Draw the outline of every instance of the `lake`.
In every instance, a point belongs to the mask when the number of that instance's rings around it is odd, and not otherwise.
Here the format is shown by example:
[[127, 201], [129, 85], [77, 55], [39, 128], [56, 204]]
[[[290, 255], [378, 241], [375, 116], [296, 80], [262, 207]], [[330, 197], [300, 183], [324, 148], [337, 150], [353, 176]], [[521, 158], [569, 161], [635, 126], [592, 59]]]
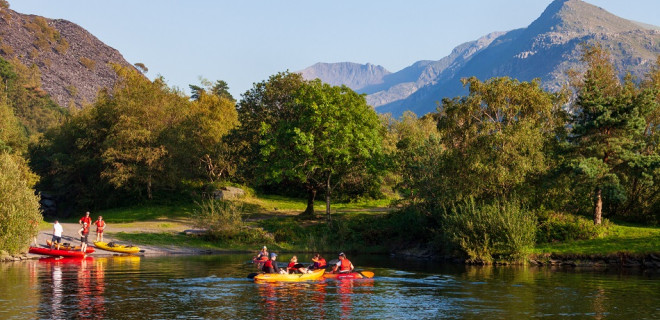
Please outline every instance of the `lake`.
[[[357, 268], [374, 271], [376, 275], [373, 279], [287, 283], [255, 283], [245, 277], [256, 268], [249, 261], [252, 255], [228, 254], [201, 256], [114, 257], [91, 257], [82, 260], [48, 259], [0, 264], [0, 319], [50, 319], [83, 318], [106, 319], [357, 319], [522, 319], [526, 318], [617, 319], [660, 319], [660, 273], [635, 270], [592, 271], [530, 267], [483, 267], [403, 260], [386, 256], [349, 256]], [[310, 261], [311, 255], [298, 254], [299, 261]], [[280, 254], [280, 261], [288, 261], [290, 254]]]

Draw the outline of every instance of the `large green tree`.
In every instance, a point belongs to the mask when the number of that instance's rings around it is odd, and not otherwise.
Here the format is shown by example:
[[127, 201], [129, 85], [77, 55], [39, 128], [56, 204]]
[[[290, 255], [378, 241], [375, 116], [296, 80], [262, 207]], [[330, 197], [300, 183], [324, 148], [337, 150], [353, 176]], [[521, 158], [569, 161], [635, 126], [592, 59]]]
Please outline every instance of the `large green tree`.
[[575, 156], [572, 163], [582, 183], [590, 187], [592, 191], [594, 224], [600, 224], [602, 220], [604, 190], [613, 202], [617, 197], [619, 202], [625, 201], [625, 182], [629, 177], [630, 169], [639, 165], [652, 166], [653, 156], [639, 152], [644, 148], [643, 135], [647, 125], [646, 116], [657, 107], [651, 90], [639, 90], [629, 77], [622, 85], [617, 76], [609, 54], [599, 46], [585, 47], [583, 59], [588, 67], [581, 80], [576, 86], [577, 98], [573, 106], [573, 115], [570, 138], [574, 145]]
[[298, 74], [280, 73], [257, 85], [245, 95], [239, 107], [239, 117], [242, 129], [248, 131], [245, 135], [247, 142], [255, 152], [255, 167], [260, 174], [261, 181], [279, 183], [285, 181], [292, 182], [304, 187], [308, 195], [308, 205], [303, 214], [314, 214], [314, 200], [318, 191], [326, 190], [326, 213], [329, 218], [331, 191], [337, 186], [355, 179], [363, 179], [365, 174], [375, 174], [378, 170], [374, 162], [379, 160], [382, 153], [382, 132], [379, 120], [374, 110], [366, 104], [365, 98], [346, 87], [331, 86], [318, 81], [304, 81]]

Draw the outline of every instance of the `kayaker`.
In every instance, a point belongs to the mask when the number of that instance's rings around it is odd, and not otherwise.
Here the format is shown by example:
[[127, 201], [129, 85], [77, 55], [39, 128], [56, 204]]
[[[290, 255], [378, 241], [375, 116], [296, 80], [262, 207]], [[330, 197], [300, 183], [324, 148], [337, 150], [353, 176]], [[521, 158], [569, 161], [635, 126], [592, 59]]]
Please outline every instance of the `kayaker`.
[[322, 257], [321, 257], [319, 253], [316, 253], [312, 259], [313, 263], [313, 265], [309, 268], [310, 270], [323, 269], [327, 267], [327, 264], [326, 260]]
[[106, 226], [106, 224], [102, 217], [103, 216], [99, 216], [96, 221], [95, 224], [97, 228], [96, 229], [96, 240], [97, 242], [101, 241], [102, 243], [103, 239], [103, 235], [104, 229]]
[[82, 252], [86, 252], [87, 247], [88, 237], [90, 226], [90, 225], [85, 222], [84, 222], [82, 228], [78, 230], [78, 234], [80, 235], [81, 239], [81, 250]]
[[[56, 221], [55, 219], [53, 226], [53, 236], [51, 242], [51, 250], [55, 245], [57, 250], [59, 250], [62, 240], [63, 227], [62, 226], [57, 219]], [[58, 243], [57, 244], [57, 245], [54, 244]]]
[[298, 263], [297, 256], [293, 256], [290, 260], [290, 261], [287, 267], [287, 273], [309, 273], [309, 270]]
[[339, 254], [339, 261], [333, 268], [333, 273], [349, 273], [353, 271], [354, 267], [350, 260], [348, 260], [343, 252]]
[[90, 213], [88, 210], [83, 217], [79, 220], [79, 223], [82, 227], [83, 223], [87, 223], [88, 226], [91, 226], [92, 222], [92, 218], [90, 217]]
[[253, 257], [253, 263], [256, 263], [257, 265], [257, 269], [261, 270], [263, 267], [263, 263], [268, 260], [269, 255], [266, 246], [263, 246], [259, 253], [256, 257]]
[[280, 270], [277, 265], [276, 260], [277, 254], [275, 253], [270, 253], [269, 257], [271, 258], [265, 261], [263, 266], [262, 271], [266, 273], [287, 273], [283, 270]]

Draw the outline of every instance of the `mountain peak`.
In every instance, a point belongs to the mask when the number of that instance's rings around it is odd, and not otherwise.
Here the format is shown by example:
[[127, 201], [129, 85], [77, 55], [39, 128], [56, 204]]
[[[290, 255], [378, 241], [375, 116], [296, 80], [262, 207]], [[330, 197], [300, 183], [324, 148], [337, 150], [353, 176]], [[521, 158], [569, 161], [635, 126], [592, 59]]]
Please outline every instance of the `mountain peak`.
[[601, 33], [622, 32], [640, 29], [639, 24], [612, 14], [601, 8], [580, 0], [554, 0], [546, 9], [539, 18], [534, 21], [527, 29], [527, 31], [539, 34], [549, 32], [563, 32], [583, 34], [592, 33]]

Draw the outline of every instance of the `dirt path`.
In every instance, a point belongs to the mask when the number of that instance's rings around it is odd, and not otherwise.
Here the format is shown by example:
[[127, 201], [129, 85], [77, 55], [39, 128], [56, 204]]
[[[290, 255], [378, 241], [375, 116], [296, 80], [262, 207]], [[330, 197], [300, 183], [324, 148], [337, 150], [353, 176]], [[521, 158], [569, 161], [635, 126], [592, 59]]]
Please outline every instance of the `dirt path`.
[[[119, 232], [132, 233], [143, 232], [141, 233], [170, 232], [176, 233], [194, 229], [188, 219], [170, 219], [168, 218], [151, 221], [145, 221], [126, 223], [107, 223], [104, 235], [104, 242], [121, 242], [112, 235]], [[151, 246], [139, 245], [140, 249], [145, 250], [141, 255], [187, 254], [194, 254], [209, 253], [209, 251], [193, 248], [174, 246]], [[73, 245], [80, 245], [80, 238], [77, 232], [80, 228], [79, 223], [61, 223], [64, 230], [62, 240], [63, 243], [69, 243]], [[52, 228], [39, 231], [37, 239], [39, 246], [45, 245], [47, 240], [51, 240], [53, 233]], [[96, 239], [96, 227], [92, 227], [88, 239], [88, 245], [93, 247], [93, 243]], [[97, 256], [117, 255], [118, 253], [97, 249], [92, 255]]]

